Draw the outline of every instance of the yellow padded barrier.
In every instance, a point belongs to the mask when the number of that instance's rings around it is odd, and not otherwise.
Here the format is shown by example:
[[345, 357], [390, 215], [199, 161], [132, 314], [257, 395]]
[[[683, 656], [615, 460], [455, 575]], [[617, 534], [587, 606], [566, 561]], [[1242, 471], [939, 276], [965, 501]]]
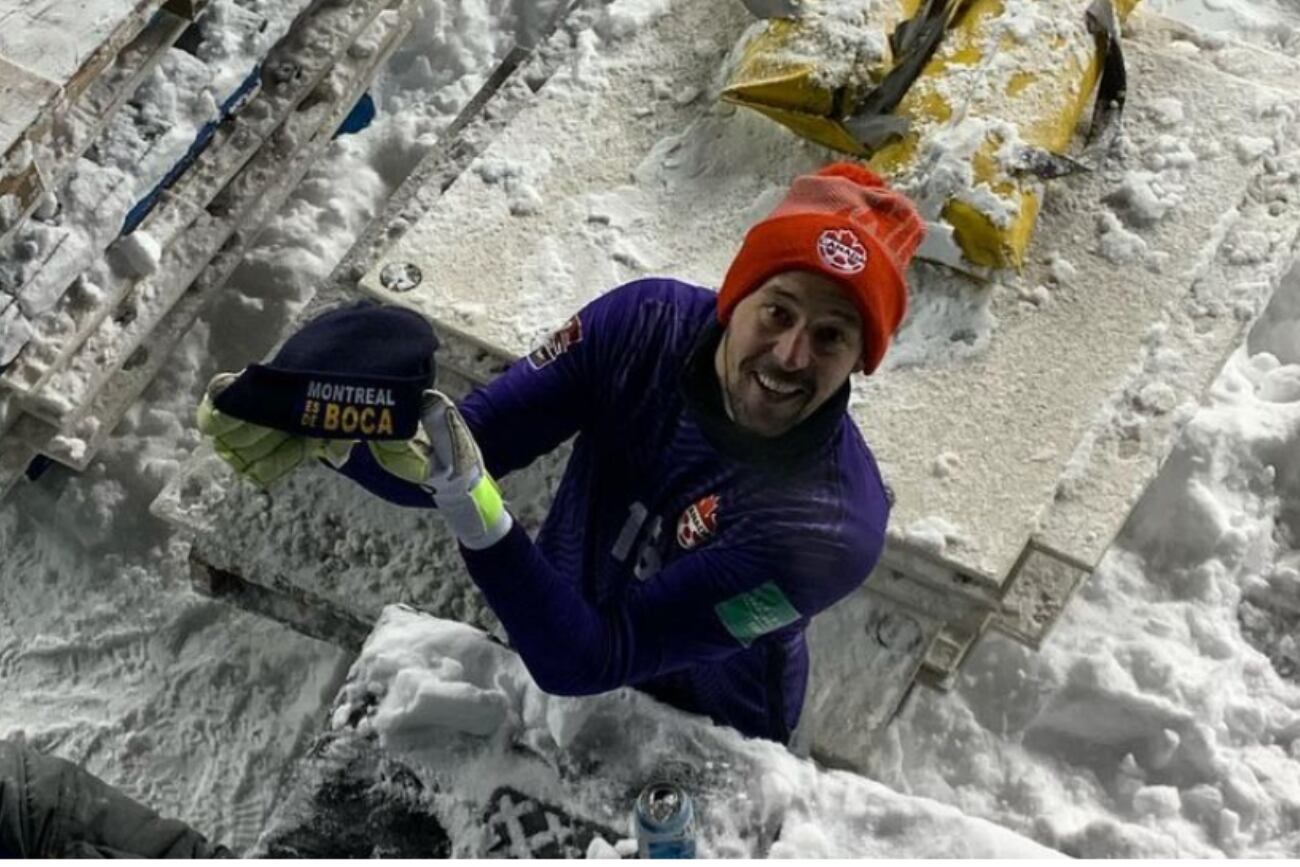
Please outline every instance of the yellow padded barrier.
[[879, 83], [892, 66], [893, 59], [888, 38], [897, 24], [915, 15], [921, 0], [863, 0], [857, 9], [836, 0], [807, 0], [801, 21], [773, 20], [757, 26], [765, 28], [744, 47], [742, 57], [721, 95], [723, 99], [759, 111], [801, 135], [835, 150], [860, 156], [868, 153], [838, 120], [847, 107]]
[[[1040, 0], [1008, 9], [1003, 0], [972, 0], [894, 113], [911, 122], [909, 134], [883, 148], [870, 159], [873, 168], [909, 186], [924, 188], [927, 179], [914, 177], [927, 168], [923, 155], [944, 135], [952, 135], [959, 124], [984, 126], [967, 130], [981, 140], [968, 156], [973, 184], [983, 186], [981, 200], [950, 198], [942, 208], [942, 217], [953, 227], [956, 240], [966, 258], [979, 266], [1019, 268], [1023, 263], [1040, 207], [1042, 183], [1035, 178], [1012, 175], [999, 154], [1009, 134], [1025, 145], [1064, 154], [1097, 83], [1102, 62], [1084, 19], [1090, 0]], [[1026, 38], [1021, 26], [1027, 5], [1047, 33], [1037, 32]], [[1138, 0], [1117, 0], [1114, 12], [1123, 21]]]
[[[1099, 79], [1102, 61], [1085, 19], [1090, 0], [970, 0], [961, 10], [939, 46], [894, 112], [911, 124], [907, 134], [870, 154], [836, 118], [890, 68], [888, 56], [857, 70], [845, 82], [827, 78], [814, 61], [792, 62], [805, 22], [777, 21], [749, 44], [723, 97], [759, 110], [806, 137], [842, 152], [870, 158], [870, 165], [920, 198], [944, 197], [938, 213], [951, 225], [964, 257], [976, 265], [998, 268], [1022, 266], [1039, 210], [1043, 182], [1032, 176], [1018, 176], [1009, 169], [1004, 145], [1009, 143], [1064, 154]], [[878, 22], [886, 44], [892, 28], [915, 12], [915, 2], [898, 0]], [[935, 173], [936, 160], [948, 160], [939, 182], [957, 183], [950, 197], [926, 173]], [[1114, 0], [1116, 16], [1122, 22], [1139, 0]], [[844, 67], [843, 58], [827, 58], [824, 65]]]

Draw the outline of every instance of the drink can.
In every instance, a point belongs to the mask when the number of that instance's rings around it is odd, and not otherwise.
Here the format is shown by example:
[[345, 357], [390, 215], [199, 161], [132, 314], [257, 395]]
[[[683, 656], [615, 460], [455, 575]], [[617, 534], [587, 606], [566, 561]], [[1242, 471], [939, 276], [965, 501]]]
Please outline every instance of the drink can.
[[634, 820], [639, 858], [695, 858], [695, 819], [693, 802], [686, 790], [677, 784], [666, 782], [656, 782], [645, 787], [637, 799], [634, 812]]

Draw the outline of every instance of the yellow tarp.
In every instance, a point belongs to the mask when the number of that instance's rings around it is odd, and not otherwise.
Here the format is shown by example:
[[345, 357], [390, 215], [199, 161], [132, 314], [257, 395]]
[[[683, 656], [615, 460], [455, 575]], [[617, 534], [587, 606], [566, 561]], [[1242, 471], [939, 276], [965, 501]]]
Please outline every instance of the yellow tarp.
[[[930, 161], [921, 159], [938, 144], [951, 148], [953, 140], [977, 138], [960, 157], [967, 162], [968, 185], [979, 194], [948, 197], [941, 210], [966, 258], [977, 265], [1018, 268], [1023, 262], [1039, 209], [1042, 183], [1035, 178], [1014, 176], [998, 152], [1010, 136], [1025, 145], [1064, 154], [1099, 79], [1101, 64], [1094, 35], [1088, 31], [1084, 18], [1090, 0], [1022, 0], [1010, 14], [1002, 0], [971, 0], [961, 11], [938, 48], [893, 114], [909, 120], [909, 132], [869, 157], [872, 167], [922, 196], [933, 189], [918, 174], [931, 168]], [[848, 154], [868, 155], [837, 119], [845, 103], [835, 103], [836, 93], [822, 86], [814, 63], [801, 70], [780, 65], [782, 41], [797, 41], [803, 22], [783, 22], [752, 42], [724, 97], [764, 112], [804, 136]], [[893, 16], [880, 24], [889, 31], [912, 13], [900, 5]], [[1115, 12], [1122, 21], [1139, 0], [1115, 0]], [[871, 70], [878, 78], [888, 69], [888, 62]]]
[[895, 27], [915, 14], [921, 0], [863, 0], [853, 16], [844, 17], [844, 4], [834, 0], [807, 0], [801, 21], [773, 20], [747, 46], [721, 98], [758, 110], [805, 137], [842, 152], [865, 156], [867, 152], [837, 120], [842, 111], [877, 84], [893, 65], [889, 37]]

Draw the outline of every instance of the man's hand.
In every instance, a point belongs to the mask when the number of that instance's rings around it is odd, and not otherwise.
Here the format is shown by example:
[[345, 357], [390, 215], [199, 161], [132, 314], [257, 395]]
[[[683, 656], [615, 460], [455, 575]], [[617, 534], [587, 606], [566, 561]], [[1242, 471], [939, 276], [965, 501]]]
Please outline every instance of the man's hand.
[[322, 458], [337, 466], [345, 460], [352, 447], [351, 441], [309, 439], [241, 420], [217, 410], [212, 401], [239, 376], [234, 373], [221, 373], [213, 378], [197, 411], [197, 421], [200, 432], [212, 439], [215, 452], [235, 469], [237, 473], [262, 487], [268, 487], [291, 471], [308, 458]]
[[421, 423], [428, 440], [428, 473], [425, 483], [433, 492], [434, 500], [452, 532], [467, 549], [478, 550], [488, 547], [503, 538], [513, 526], [513, 519], [505, 506], [499, 489], [487, 471], [479, 448], [458, 409], [446, 395], [433, 390], [425, 392]]

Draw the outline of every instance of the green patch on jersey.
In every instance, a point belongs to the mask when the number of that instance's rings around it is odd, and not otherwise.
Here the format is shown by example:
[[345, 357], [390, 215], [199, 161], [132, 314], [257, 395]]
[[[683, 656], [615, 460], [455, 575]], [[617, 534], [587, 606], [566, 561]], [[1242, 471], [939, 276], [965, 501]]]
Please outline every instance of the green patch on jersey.
[[739, 594], [716, 605], [715, 610], [725, 627], [746, 648], [757, 638], [797, 621], [801, 616], [775, 582], [769, 581], [751, 591]]

